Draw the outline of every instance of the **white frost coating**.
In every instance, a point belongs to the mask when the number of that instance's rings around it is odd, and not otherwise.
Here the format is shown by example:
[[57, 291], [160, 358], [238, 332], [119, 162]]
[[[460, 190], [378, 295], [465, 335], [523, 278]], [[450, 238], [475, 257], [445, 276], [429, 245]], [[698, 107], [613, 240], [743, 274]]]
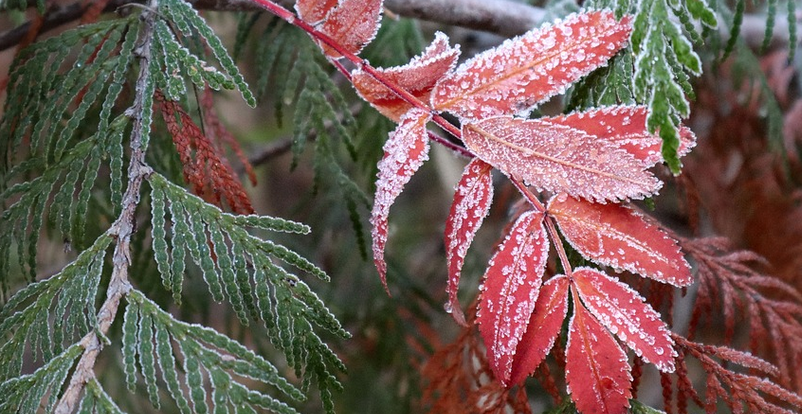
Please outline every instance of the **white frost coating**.
[[598, 11], [582, 14], [574, 14], [551, 25], [545, 25], [516, 38], [507, 40], [499, 46], [476, 56], [463, 64], [452, 74], [438, 83], [432, 96], [432, 106], [439, 110], [447, 110], [467, 119], [481, 119], [491, 116], [526, 112], [539, 103], [558, 93], [562, 93], [567, 86], [593, 70], [604, 65], [613, 54], [626, 44], [630, 29], [629, 22], [618, 22], [610, 11]]
[[384, 147], [384, 156], [378, 165], [377, 188], [370, 220], [372, 227], [374, 261], [384, 282], [386, 274], [386, 264], [384, 260], [384, 249], [387, 238], [387, 219], [390, 207], [411, 177], [428, 158], [429, 144], [425, 128], [432, 115], [420, 109], [414, 108], [401, 118], [400, 124], [391, 134]]
[[580, 267], [573, 272], [574, 285], [587, 309], [606, 327], [639, 356], [647, 362], [653, 363], [662, 372], [674, 372], [674, 359], [677, 355], [667, 328], [656, 311], [651, 307], [639, 293], [627, 285], [595, 269], [584, 267]]
[[[328, 12], [325, 20], [319, 25], [319, 30], [332, 38], [351, 53], [358, 54], [375, 36], [379, 29], [384, 0], [340, 0], [337, 7]], [[326, 55], [336, 59], [342, 57], [339, 53], [322, 43], [318, 42]]]

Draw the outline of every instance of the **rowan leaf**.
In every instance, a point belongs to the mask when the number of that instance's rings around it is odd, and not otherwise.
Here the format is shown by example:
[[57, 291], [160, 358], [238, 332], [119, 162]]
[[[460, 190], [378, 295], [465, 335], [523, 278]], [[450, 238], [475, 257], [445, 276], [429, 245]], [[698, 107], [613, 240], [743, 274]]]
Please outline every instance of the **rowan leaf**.
[[599, 264], [625, 270], [679, 287], [690, 285], [694, 281], [689, 266], [676, 242], [656, 226], [647, 222], [641, 214], [630, 208], [617, 204], [598, 204], [560, 194], [550, 200], [547, 210], [556, 220], [567, 241], [585, 258]]
[[457, 322], [463, 326], [467, 326], [457, 295], [462, 268], [467, 251], [483, 220], [489, 211], [493, 199], [492, 166], [475, 157], [466, 167], [456, 189], [450, 211], [445, 223], [444, 242], [446, 249], [448, 268], [448, 283], [447, 290], [449, 298], [446, 308]]
[[516, 178], [520, 178], [540, 191], [546, 190], [557, 193], [567, 193], [574, 196], [601, 202], [623, 200], [630, 198], [642, 198], [656, 193], [662, 184], [654, 175], [644, 169], [643, 164], [627, 152], [612, 145], [605, 141], [596, 139], [580, 130], [539, 120], [528, 120], [510, 117], [495, 117], [463, 125], [462, 136], [464, 142], [477, 156], [503, 172]]
[[[327, 35], [344, 49], [354, 54], [358, 54], [375, 36], [379, 29], [384, 0], [340, 0], [337, 7], [329, 11], [325, 18], [318, 28], [321, 32]], [[329, 58], [338, 59], [342, 57], [340, 53], [323, 43], [317, 42]], [[330, 0], [324, 3], [323, 9], [329, 6]]]
[[372, 227], [374, 262], [380, 274], [383, 285], [387, 290], [386, 275], [386, 263], [384, 259], [384, 250], [387, 239], [388, 224], [387, 220], [390, 207], [411, 177], [428, 158], [429, 144], [426, 129], [426, 123], [432, 118], [429, 113], [421, 109], [414, 108], [401, 118], [399, 125], [390, 135], [384, 147], [384, 156], [378, 165], [377, 188], [370, 220]]
[[[581, 130], [593, 136], [607, 141], [613, 145], [626, 151], [644, 164], [647, 168], [664, 161], [661, 152], [662, 140], [658, 134], [649, 133], [646, 123], [649, 108], [645, 106], [610, 106], [583, 112], [579, 112], [553, 117], [541, 118], [542, 121], [567, 126]], [[695, 145], [695, 134], [687, 127], [682, 124], [679, 128], [680, 145], [677, 156], [681, 157], [687, 154]]]
[[297, 12], [299, 17], [304, 21], [311, 24], [315, 24], [320, 22], [325, 19], [328, 14], [337, 6], [339, 0], [296, 0], [295, 9]]
[[631, 30], [629, 17], [618, 21], [612, 11], [594, 11], [586, 13], [570, 15], [564, 20], [531, 31], [519, 37], [505, 41], [502, 45], [478, 55], [463, 64], [453, 73], [438, 83], [432, 95], [432, 106], [438, 110], [451, 112], [463, 118], [480, 119], [492, 116], [525, 112], [553, 95], [563, 93], [567, 86], [604, 64], [626, 44]]
[[572, 288], [573, 298], [573, 316], [570, 321], [566, 357], [566, 378], [567, 388], [580, 414], [626, 414], [631, 396], [631, 370], [626, 354], [611, 335], [585, 307], [576, 295], [576, 291]]
[[509, 383], [514, 359], [519, 342], [526, 331], [539, 294], [548, 254], [549, 246], [543, 222], [544, 213], [536, 211], [529, 211], [522, 214], [516, 221], [490, 261], [485, 274], [477, 318], [480, 333], [487, 349], [488, 362], [497, 379], [505, 385]]
[[526, 331], [519, 343], [512, 368], [509, 385], [515, 385], [520, 383], [538, 367], [552, 348], [559, 334], [567, 312], [568, 278], [562, 275], [550, 279], [543, 284], [537, 300]]
[[574, 270], [572, 275], [573, 285], [587, 308], [600, 322], [645, 361], [652, 363], [662, 372], [673, 372], [675, 368], [674, 363], [677, 354], [674, 348], [674, 343], [664, 322], [660, 319], [660, 315], [636, 291], [625, 284], [595, 269], [583, 267]]
[[[453, 69], [460, 54], [459, 45], [451, 47], [445, 34], [437, 32], [433, 41], [421, 54], [415, 57], [406, 65], [388, 68], [380, 68], [376, 70], [389, 80], [424, 102], [428, 102], [433, 88], [437, 82]], [[352, 82], [360, 96], [368, 102], [382, 114], [396, 121], [411, 108], [411, 105], [363, 70], [357, 69], [352, 72]]]

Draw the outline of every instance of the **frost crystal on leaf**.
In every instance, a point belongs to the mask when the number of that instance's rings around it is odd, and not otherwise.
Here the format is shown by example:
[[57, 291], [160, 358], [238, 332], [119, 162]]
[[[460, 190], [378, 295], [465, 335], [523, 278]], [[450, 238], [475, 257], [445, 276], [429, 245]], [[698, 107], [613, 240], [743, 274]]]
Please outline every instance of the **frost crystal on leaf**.
[[597, 319], [640, 357], [647, 362], [653, 363], [662, 372], [674, 372], [674, 359], [677, 354], [665, 323], [660, 319], [660, 315], [635, 291], [625, 284], [597, 270], [590, 268], [578, 268], [573, 273], [573, 283], [583, 303]]
[[520, 383], [538, 367], [545, 357], [551, 350], [560, 332], [567, 310], [568, 278], [562, 275], [550, 279], [542, 286], [525, 334], [521, 339], [517, 348], [510, 379], [508, 385], [515, 385]]
[[[585, 132], [599, 139], [607, 141], [611, 144], [626, 151], [640, 161], [647, 168], [663, 161], [661, 152], [662, 140], [659, 135], [648, 132], [646, 121], [649, 109], [645, 106], [611, 106], [554, 117], [541, 118], [541, 121], [568, 126]], [[695, 145], [695, 136], [691, 130], [685, 126], [680, 126], [679, 130], [680, 144], [677, 155], [681, 157], [687, 154]]]
[[384, 258], [384, 250], [387, 239], [388, 224], [387, 220], [390, 207], [412, 176], [428, 158], [429, 144], [426, 132], [426, 125], [431, 117], [429, 113], [418, 108], [414, 108], [401, 118], [399, 125], [391, 134], [384, 147], [384, 156], [378, 165], [377, 187], [371, 216], [374, 262], [380, 274], [383, 283], [386, 289], [386, 264]]
[[[319, 30], [330, 37], [346, 50], [357, 55], [375, 36], [380, 25], [381, 13], [383, 6], [383, 0], [340, 0], [339, 5], [328, 13], [325, 20], [319, 25]], [[335, 59], [342, 57], [341, 54], [322, 42], [318, 42], [326, 55]], [[327, 0], [326, 5], [331, 3]]]
[[625, 353], [606, 329], [588, 311], [576, 295], [576, 291], [572, 289], [574, 315], [570, 320], [566, 358], [566, 381], [568, 390], [580, 414], [624, 414], [628, 412], [631, 384], [630, 366]]
[[479, 119], [491, 116], [521, 113], [552, 96], [563, 92], [567, 86], [602, 65], [626, 44], [631, 29], [628, 17], [619, 22], [609, 10], [570, 15], [562, 21], [533, 30], [522, 36], [508, 40], [498, 47], [485, 52], [464, 63], [455, 72], [438, 83], [432, 95], [432, 106], [437, 109], [451, 112], [463, 118]]
[[656, 193], [662, 184], [654, 175], [644, 169], [643, 164], [625, 151], [617, 148], [605, 141], [596, 139], [580, 130], [539, 120], [527, 120], [509, 117], [494, 117], [474, 123], [468, 123], [463, 126], [463, 141], [477, 156], [507, 174], [520, 179], [542, 191], [563, 192], [571, 195], [601, 202], [640, 198]]
[[447, 307], [456, 321], [462, 325], [467, 325], [457, 295], [461, 271], [467, 251], [483, 220], [489, 211], [493, 197], [492, 174], [492, 166], [475, 157], [466, 167], [461, 179], [457, 185], [452, 205], [445, 225], [444, 242], [446, 248], [448, 268], [448, 283], [447, 290], [449, 297]]
[[485, 274], [477, 320], [479, 330], [487, 349], [488, 361], [497, 379], [506, 385], [509, 381], [518, 344], [526, 331], [537, 300], [548, 255], [549, 246], [543, 223], [543, 212], [530, 211], [522, 214], [517, 220], [495, 254], [491, 258]]
[[[397, 85], [424, 102], [428, 102], [430, 94], [436, 82], [452, 70], [460, 54], [459, 46], [451, 47], [445, 34], [437, 32], [433, 41], [420, 55], [415, 57], [407, 65], [376, 70]], [[368, 102], [381, 113], [391, 119], [397, 121], [411, 106], [394, 92], [375, 79], [369, 74], [358, 68], [352, 74], [352, 82], [360, 96]]]
[[694, 281], [689, 266], [676, 242], [657, 227], [649, 223], [637, 212], [627, 207], [617, 204], [598, 204], [563, 195], [553, 197], [548, 204], [548, 211], [557, 221], [563, 234], [572, 246], [587, 259], [599, 264], [625, 270], [679, 287], [690, 285]]
[[338, 5], [338, 0], [296, 0], [295, 9], [301, 19], [310, 24], [316, 24], [325, 19], [329, 12], [330, 12]]

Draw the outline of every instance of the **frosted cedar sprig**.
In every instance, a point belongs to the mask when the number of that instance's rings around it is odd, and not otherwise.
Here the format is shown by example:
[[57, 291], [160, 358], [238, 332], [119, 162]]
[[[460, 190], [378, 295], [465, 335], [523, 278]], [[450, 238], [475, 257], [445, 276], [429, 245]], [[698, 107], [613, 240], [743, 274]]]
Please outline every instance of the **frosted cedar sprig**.
[[[386, 264], [384, 258], [389, 207], [428, 156], [428, 121], [433, 121], [467, 146], [464, 152], [474, 157], [462, 177], [446, 225], [445, 240], [449, 273], [448, 306], [458, 323], [466, 324], [456, 296], [464, 256], [492, 201], [491, 171], [495, 168], [506, 174], [533, 207], [519, 215], [487, 266], [477, 318], [492, 372], [503, 386], [518, 384], [533, 372], [552, 349], [568, 311], [569, 291], [573, 302], [566, 354], [566, 382], [580, 412], [618, 412], [629, 406], [632, 379], [626, 353], [613, 336], [663, 372], [674, 371], [675, 345], [658, 313], [633, 289], [607, 274], [589, 267], [572, 269], [555, 226], [559, 225], [567, 241], [590, 261], [617, 269], [625, 269], [665, 283], [684, 287], [692, 282], [689, 267], [675, 241], [630, 208], [614, 203], [654, 195], [663, 183], [647, 170], [660, 160], [660, 139], [646, 130], [646, 106], [600, 108], [553, 118], [529, 119], [515, 118], [600, 66], [626, 45], [631, 29], [629, 16], [619, 21], [608, 10], [580, 14], [530, 32], [483, 53], [453, 69], [459, 49], [449, 47], [443, 34], [437, 36], [431, 46], [405, 66], [377, 70], [356, 55], [376, 32], [382, 2], [347, 0], [318, 2], [301, 0], [295, 4], [299, 17], [269, 1], [257, 0], [259, 4], [310, 34], [337, 69], [350, 79], [362, 97], [398, 124], [385, 145], [379, 168], [376, 196], [372, 213], [374, 262], [386, 287]], [[551, 242], [556, 246], [565, 273], [542, 283]], [[545, 206], [528, 186], [555, 194]], [[461, 120], [459, 129], [438, 115], [446, 110]], [[685, 153], [693, 146], [693, 133], [682, 129]], [[357, 67], [350, 73], [336, 60], [344, 57]]]

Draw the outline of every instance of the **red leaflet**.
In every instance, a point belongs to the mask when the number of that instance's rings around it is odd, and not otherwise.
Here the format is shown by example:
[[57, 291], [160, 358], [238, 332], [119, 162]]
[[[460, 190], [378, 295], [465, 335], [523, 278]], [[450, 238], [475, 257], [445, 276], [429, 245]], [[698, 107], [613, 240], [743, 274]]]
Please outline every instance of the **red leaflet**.
[[449, 276], [447, 290], [449, 297], [447, 309], [459, 324], [467, 326], [457, 295], [461, 271], [466, 253], [476, 233], [489, 210], [493, 199], [493, 191], [491, 171], [493, 167], [479, 159], [475, 158], [467, 165], [460, 181], [457, 185], [450, 212], [445, 224], [444, 241], [446, 249]]
[[[542, 121], [572, 127], [609, 142], [633, 155], [637, 159], [643, 162], [644, 166], [648, 168], [662, 161], [661, 149], [662, 141], [660, 137], [654, 134], [650, 134], [646, 126], [646, 120], [648, 113], [648, 106], [611, 106], [592, 110], [585, 112], [579, 112], [553, 117], [540, 118]], [[689, 128], [681, 126], [679, 130], [680, 140], [679, 157], [685, 156], [695, 145], [695, 136]]]
[[630, 366], [625, 353], [610, 334], [588, 311], [577, 297], [576, 291], [572, 289], [574, 314], [569, 324], [569, 331], [566, 355], [566, 379], [568, 390], [579, 412], [583, 414], [626, 414], [631, 396], [631, 383]]
[[670, 336], [667, 328], [657, 312], [635, 291], [625, 284], [595, 269], [583, 267], [575, 270], [572, 275], [573, 283], [584, 304], [599, 321], [647, 362], [653, 363], [662, 372], [673, 372], [676, 354], [673, 341]]
[[386, 264], [384, 260], [384, 250], [387, 239], [387, 219], [390, 207], [396, 198], [402, 191], [404, 186], [428, 157], [429, 144], [426, 132], [426, 124], [431, 118], [430, 113], [414, 108], [401, 118], [399, 125], [390, 135], [384, 147], [384, 156], [378, 165], [377, 187], [371, 216], [374, 262], [380, 274], [382, 282], [387, 290], [386, 277]]
[[439, 110], [447, 110], [464, 118], [479, 119], [497, 115], [520, 113], [556, 94], [562, 93], [568, 85], [602, 65], [625, 45], [631, 30], [629, 17], [618, 23], [611, 11], [597, 11], [571, 16], [562, 21], [533, 30], [522, 36], [506, 41], [500, 46], [478, 55], [460, 66], [454, 74], [444, 79], [435, 88], [432, 98], [432, 106]]
[[[383, 0], [340, 0], [339, 5], [328, 13], [324, 22], [320, 24], [319, 30], [330, 37], [345, 49], [352, 53], [357, 54], [373, 39], [377, 33], [380, 23]], [[336, 59], [342, 57], [339, 53], [325, 44], [319, 43], [325, 54], [330, 57]], [[331, 1], [325, 1], [327, 6]]]
[[599, 264], [625, 270], [680, 287], [689, 285], [694, 281], [689, 266], [676, 242], [655, 226], [649, 223], [636, 211], [618, 204], [597, 204], [563, 195], [551, 198], [547, 210], [557, 221], [563, 234], [572, 246], [586, 258]]
[[462, 129], [463, 141], [477, 156], [509, 175], [519, 178], [542, 191], [564, 192], [572, 195], [603, 202], [645, 197], [655, 193], [663, 184], [653, 175], [644, 169], [642, 163], [626, 152], [602, 140], [598, 140], [582, 131], [561, 125], [556, 125], [538, 120], [527, 120], [509, 117], [496, 117], [473, 123], [466, 123]]
[[487, 350], [488, 361], [497, 379], [504, 384], [509, 383], [513, 362], [519, 342], [526, 331], [537, 299], [548, 254], [549, 247], [543, 223], [543, 212], [527, 211], [519, 217], [489, 263], [484, 280], [477, 318], [477, 322]]
[[[448, 43], [448, 37], [441, 32], [437, 32], [434, 41], [425, 49], [421, 55], [417, 56], [404, 66], [376, 70], [381, 73], [388, 79], [424, 102], [428, 101], [432, 89], [436, 82], [452, 70], [460, 54], [459, 46], [451, 48]], [[396, 121], [412, 106], [391, 90], [360, 69], [352, 71], [352, 81], [359, 94], [374, 107], [387, 117]]]
[[323, 20], [331, 10], [337, 6], [338, 0], [296, 0], [295, 9], [297, 12], [299, 17], [306, 22], [311, 24], [315, 24]]
[[542, 286], [525, 334], [520, 340], [513, 365], [510, 380], [508, 386], [519, 384], [538, 367], [553, 346], [561, 329], [563, 321], [566, 315], [567, 307], [568, 280], [566, 276], [560, 275], [549, 280]]

